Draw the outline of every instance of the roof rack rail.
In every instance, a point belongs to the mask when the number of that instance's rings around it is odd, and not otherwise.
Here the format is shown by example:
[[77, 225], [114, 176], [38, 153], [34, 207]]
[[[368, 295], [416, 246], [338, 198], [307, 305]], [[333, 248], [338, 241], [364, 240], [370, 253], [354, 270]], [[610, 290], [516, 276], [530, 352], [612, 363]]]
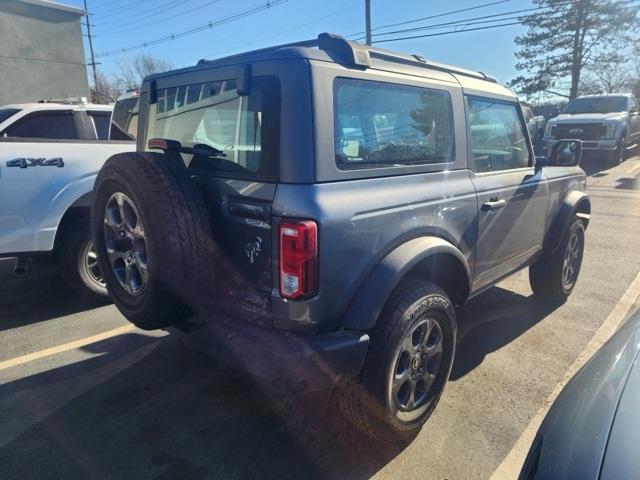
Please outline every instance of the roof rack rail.
[[[315, 39], [283, 44], [251, 51], [250, 54], [260, 54], [292, 47], [316, 47], [326, 52], [330, 52], [339, 56], [343, 63], [351, 66], [365, 69], [371, 66], [371, 56], [376, 57], [382, 60], [388, 60], [467, 76], [496, 83], [495, 79], [481, 72], [474, 71], [430, 61], [419, 55], [409, 55], [365, 45], [354, 41], [348, 40], [341, 36], [330, 33], [322, 33]], [[211, 62], [226, 61], [247, 55], [247, 53], [242, 53], [214, 60], [201, 59], [196, 65], [201, 65]]]

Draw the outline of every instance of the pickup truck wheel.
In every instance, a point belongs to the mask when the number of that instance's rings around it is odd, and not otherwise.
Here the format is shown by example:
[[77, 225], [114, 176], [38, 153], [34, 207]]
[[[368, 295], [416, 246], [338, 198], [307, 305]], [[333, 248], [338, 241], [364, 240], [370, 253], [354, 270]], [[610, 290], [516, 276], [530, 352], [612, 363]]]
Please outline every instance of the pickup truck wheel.
[[583, 256], [585, 240], [585, 230], [583, 221], [575, 216], [560, 245], [553, 255], [539, 260], [529, 267], [529, 276], [531, 288], [536, 296], [543, 300], [561, 303], [565, 301], [574, 289], [579, 275]]
[[211, 230], [203, 201], [183, 165], [153, 153], [123, 153], [111, 157], [103, 166], [96, 180], [92, 225], [98, 259], [109, 291], [117, 307], [129, 321], [144, 329], [158, 329], [187, 320], [196, 308], [196, 298], [210, 284], [212, 271], [204, 271], [214, 253], [210, 250]]
[[626, 150], [627, 144], [626, 135], [623, 134], [621, 138], [619, 143], [619, 147], [614, 150], [611, 154], [610, 164], [613, 166], [617, 166], [624, 162], [626, 154]]
[[403, 441], [413, 437], [432, 413], [444, 389], [450, 373], [454, 357], [456, 337], [456, 320], [452, 304], [445, 292], [431, 282], [413, 281], [400, 286], [386, 305], [375, 328], [360, 382], [349, 382], [340, 389], [341, 408], [347, 417], [369, 435], [389, 441]]
[[90, 231], [88, 219], [84, 219], [75, 223], [65, 231], [59, 256], [60, 270], [65, 281], [80, 297], [93, 297], [97, 299], [107, 298], [108, 294], [105, 282], [98, 264], [97, 257]]

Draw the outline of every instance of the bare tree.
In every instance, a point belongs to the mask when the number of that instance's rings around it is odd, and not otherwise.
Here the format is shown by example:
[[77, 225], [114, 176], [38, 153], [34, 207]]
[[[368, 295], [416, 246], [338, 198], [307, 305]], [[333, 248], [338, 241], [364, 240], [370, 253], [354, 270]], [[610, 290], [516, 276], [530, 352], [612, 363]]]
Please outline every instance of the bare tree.
[[144, 78], [151, 74], [165, 71], [171, 68], [170, 64], [164, 60], [147, 54], [143, 54], [128, 60], [123, 60], [118, 62], [119, 72], [115, 75], [118, 85], [125, 90], [129, 90], [139, 88]]
[[627, 62], [620, 59], [604, 62], [589, 69], [580, 84], [580, 91], [584, 94], [599, 94], [620, 93], [630, 91], [634, 82], [634, 67]]
[[105, 104], [113, 103], [122, 92], [122, 91], [114, 81], [109, 79], [103, 72], [97, 70], [97, 74], [95, 80], [95, 86], [90, 89], [91, 101], [92, 103]]

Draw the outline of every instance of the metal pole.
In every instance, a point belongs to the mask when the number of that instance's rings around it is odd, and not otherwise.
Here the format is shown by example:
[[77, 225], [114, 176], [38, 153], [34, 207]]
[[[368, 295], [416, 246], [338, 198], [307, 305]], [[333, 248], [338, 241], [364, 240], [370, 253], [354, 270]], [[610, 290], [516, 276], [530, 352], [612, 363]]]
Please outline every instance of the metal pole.
[[365, 0], [365, 24], [366, 42], [367, 46], [372, 44], [371, 35], [371, 0]]
[[92, 66], [93, 75], [94, 81], [94, 86], [96, 90], [98, 89], [97, 80], [97, 74], [96, 65], [93, 46], [92, 39], [91, 29], [91, 25], [87, 3], [87, 0], [84, 0], [84, 9], [87, 13], [86, 18], [87, 36], [90, 49], [91, 61], [90, 65]]

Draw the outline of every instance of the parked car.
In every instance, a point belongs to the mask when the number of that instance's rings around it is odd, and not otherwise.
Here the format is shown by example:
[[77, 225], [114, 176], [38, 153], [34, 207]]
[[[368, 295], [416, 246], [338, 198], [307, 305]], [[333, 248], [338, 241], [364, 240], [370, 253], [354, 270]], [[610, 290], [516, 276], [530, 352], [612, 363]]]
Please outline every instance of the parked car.
[[615, 165], [621, 163], [629, 152], [637, 150], [640, 142], [640, 112], [636, 98], [630, 94], [616, 94], [614, 95], [601, 95], [581, 96], [569, 102], [561, 114], [548, 122], [544, 133], [544, 147], [546, 151], [550, 150], [558, 139], [579, 139], [583, 141], [583, 152], [588, 153], [599, 154], [611, 164]]
[[637, 440], [640, 429], [640, 368], [638, 355], [640, 351], [640, 311], [632, 315], [613, 337], [598, 351], [564, 388], [548, 412], [535, 438], [519, 478], [523, 480], [536, 479], [582, 479], [616, 479], [637, 478], [640, 471], [640, 456], [637, 449]]
[[[579, 165], [580, 141], [558, 142], [550, 158], [536, 162], [517, 96], [484, 74], [352, 42], [328, 33], [315, 39], [246, 53], [148, 77], [141, 88], [136, 152], [114, 155], [103, 165], [96, 181], [92, 226], [100, 266], [116, 307], [134, 324], [145, 329], [202, 325], [219, 332], [221, 354], [242, 356], [236, 363], [250, 369], [268, 364], [287, 372], [307, 363], [341, 384], [340, 397], [345, 414], [365, 431], [383, 438], [403, 438], [414, 434], [430, 416], [447, 382], [455, 352], [457, 327], [454, 308], [513, 273], [529, 266], [532, 289], [539, 298], [560, 303], [572, 293], [578, 279], [590, 209], [585, 176]], [[249, 347], [233, 351], [238, 336], [251, 339]]]
[[107, 292], [97, 261], [90, 235], [89, 216], [94, 181], [100, 167], [112, 154], [135, 149], [135, 143], [108, 141], [110, 119], [113, 106], [88, 104], [83, 98], [57, 101], [0, 106], [0, 257], [17, 257], [15, 273], [26, 274], [28, 257], [55, 255], [59, 261], [61, 273], [70, 286], [83, 295], [107, 296]]
[[528, 106], [523, 105], [522, 108], [523, 113], [527, 126], [531, 140], [536, 148], [539, 147], [543, 137], [546, 124], [546, 118], [542, 115], [534, 115], [533, 110]]

